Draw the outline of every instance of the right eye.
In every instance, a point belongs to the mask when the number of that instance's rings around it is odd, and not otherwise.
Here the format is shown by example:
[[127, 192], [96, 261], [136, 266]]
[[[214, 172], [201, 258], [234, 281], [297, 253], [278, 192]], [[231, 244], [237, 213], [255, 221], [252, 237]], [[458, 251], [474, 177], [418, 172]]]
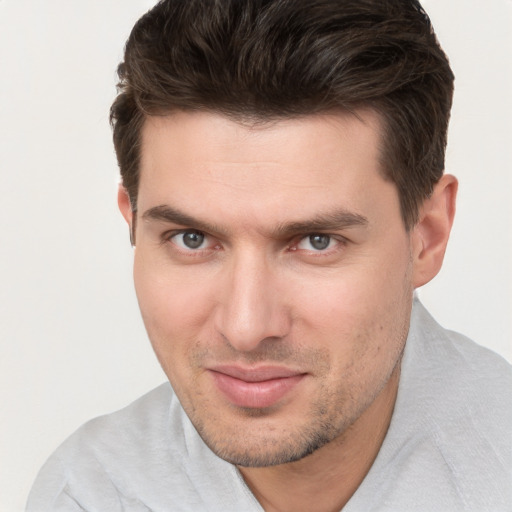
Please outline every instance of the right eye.
[[203, 232], [195, 230], [184, 230], [186, 231], [181, 231], [169, 237], [170, 241], [181, 249], [187, 251], [192, 251], [204, 249], [208, 248], [208, 238]]

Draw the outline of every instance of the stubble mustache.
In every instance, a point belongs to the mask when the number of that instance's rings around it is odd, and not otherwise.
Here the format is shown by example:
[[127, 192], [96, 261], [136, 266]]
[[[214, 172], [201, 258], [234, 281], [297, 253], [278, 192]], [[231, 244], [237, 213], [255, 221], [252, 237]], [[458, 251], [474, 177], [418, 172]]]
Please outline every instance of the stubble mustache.
[[293, 368], [308, 373], [312, 369], [316, 375], [328, 373], [331, 367], [329, 352], [325, 348], [307, 347], [277, 338], [266, 338], [260, 342], [257, 348], [250, 351], [240, 351], [236, 349], [226, 340], [213, 346], [209, 344], [198, 341], [194, 344], [194, 349], [189, 352], [191, 365], [196, 368], [204, 368], [219, 364], [226, 364], [239, 365], [245, 367], [255, 367], [265, 365], [278, 365]]

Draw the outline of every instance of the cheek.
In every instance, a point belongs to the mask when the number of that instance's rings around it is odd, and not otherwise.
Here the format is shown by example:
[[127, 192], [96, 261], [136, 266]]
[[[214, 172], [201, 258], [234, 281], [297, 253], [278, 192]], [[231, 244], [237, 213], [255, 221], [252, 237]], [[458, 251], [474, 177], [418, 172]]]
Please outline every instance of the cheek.
[[197, 279], [186, 278], [188, 274], [177, 269], [169, 270], [136, 258], [134, 268], [134, 281], [140, 309], [149, 339], [160, 364], [176, 392], [185, 402], [190, 403], [189, 392], [198, 388], [195, 382], [197, 377], [191, 358], [194, 352], [199, 350], [198, 340], [209, 338], [203, 333], [207, 328], [213, 301], [206, 282], [199, 284]]
[[407, 252], [389, 259], [380, 258], [373, 261], [369, 258], [365, 264], [339, 269], [320, 280], [314, 280], [307, 286], [302, 286], [300, 292], [295, 294], [295, 304], [300, 309], [296, 316], [304, 333], [309, 332], [317, 342], [328, 346], [334, 356], [349, 364], [363, 356], [368, 357], [368, 361], [381, 358], [380, 350], [384, 348], [395, 352], [395, 348], [400, 345], [407, 329], [412, 297], [412, 289]]
[[315, 323], [320, 332], [329, 331], [335, 326], [344, 330], [348, 328], [352, 329], [356, 326], [366, 324], [365, 319], [378, 318], [380, 310], [385, 309], [391, 299], [397, 295], [397, 279], [402, 287], [403, 276], [392, 277], [384, 276], [382, 271], [373, 272], [371, 268], [365, 267], [364, 268], [342, 269], [321, 280], [317, 279], [313, 280], [306, 286], [304, 277], [300, 291], [294, 294], [294, 300], [296, 307], [300, 309], [299, 317], [308, 318], [311, 323]]
[[135, 287], [140, 309], [151, 341], [156, 351], [164, 351], [179, 350], [179, 346], [185, 344], [189, 346], [190, 340], [196, 340], [200, 329], [204, 327], [206, 320], [211, 314], [215, 293], [208, 280], [196, 273], [188, 272], [175, 268], [171, 269], [163, 265], [155, 265], [143, 258], [135, 258], [134, 277]]

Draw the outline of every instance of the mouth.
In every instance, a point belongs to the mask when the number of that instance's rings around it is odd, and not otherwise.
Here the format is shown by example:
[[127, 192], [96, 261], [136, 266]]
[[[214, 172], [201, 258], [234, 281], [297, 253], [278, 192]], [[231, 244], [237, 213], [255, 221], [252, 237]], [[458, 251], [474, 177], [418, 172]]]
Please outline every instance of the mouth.
[[253, 368], [244, 368], [237, 366], [225, 365], [209, 368], [208, 370], [217, 388], [232, 405], [245, 408], [268, 408], [278, 403], [287, 395], [306, 377], [306, 373], [283, 367], [269, 366]]

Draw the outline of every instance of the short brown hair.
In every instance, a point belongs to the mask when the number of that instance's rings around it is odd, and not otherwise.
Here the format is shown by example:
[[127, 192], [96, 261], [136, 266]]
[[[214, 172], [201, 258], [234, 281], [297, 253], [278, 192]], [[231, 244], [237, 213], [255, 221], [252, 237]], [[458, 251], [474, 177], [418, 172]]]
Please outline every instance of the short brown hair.
[[258, 121], [300, 116], [335, 110], [355, 111], [361, 108], [370, 108], [378, 112], [383, 123], [382, 162], [385, 175], [396, 184], [399, 193], [402, 216], [407, 229], [416, 224], [419, 207], [443, 173], [447, 130], [453, 90], [453, 75], [446, 57], [439, 45], [427, 15], [417, 0], [162, 0], [136, 23], [126, 44], [124, 60], [119, 66], [119, 93], [111, 108], [114, 142], [123, 182], [135, 212], [138, 188], [141, 130], [146, 116], [166, 114], [178, 109], [214, 111], [236, 119]]

